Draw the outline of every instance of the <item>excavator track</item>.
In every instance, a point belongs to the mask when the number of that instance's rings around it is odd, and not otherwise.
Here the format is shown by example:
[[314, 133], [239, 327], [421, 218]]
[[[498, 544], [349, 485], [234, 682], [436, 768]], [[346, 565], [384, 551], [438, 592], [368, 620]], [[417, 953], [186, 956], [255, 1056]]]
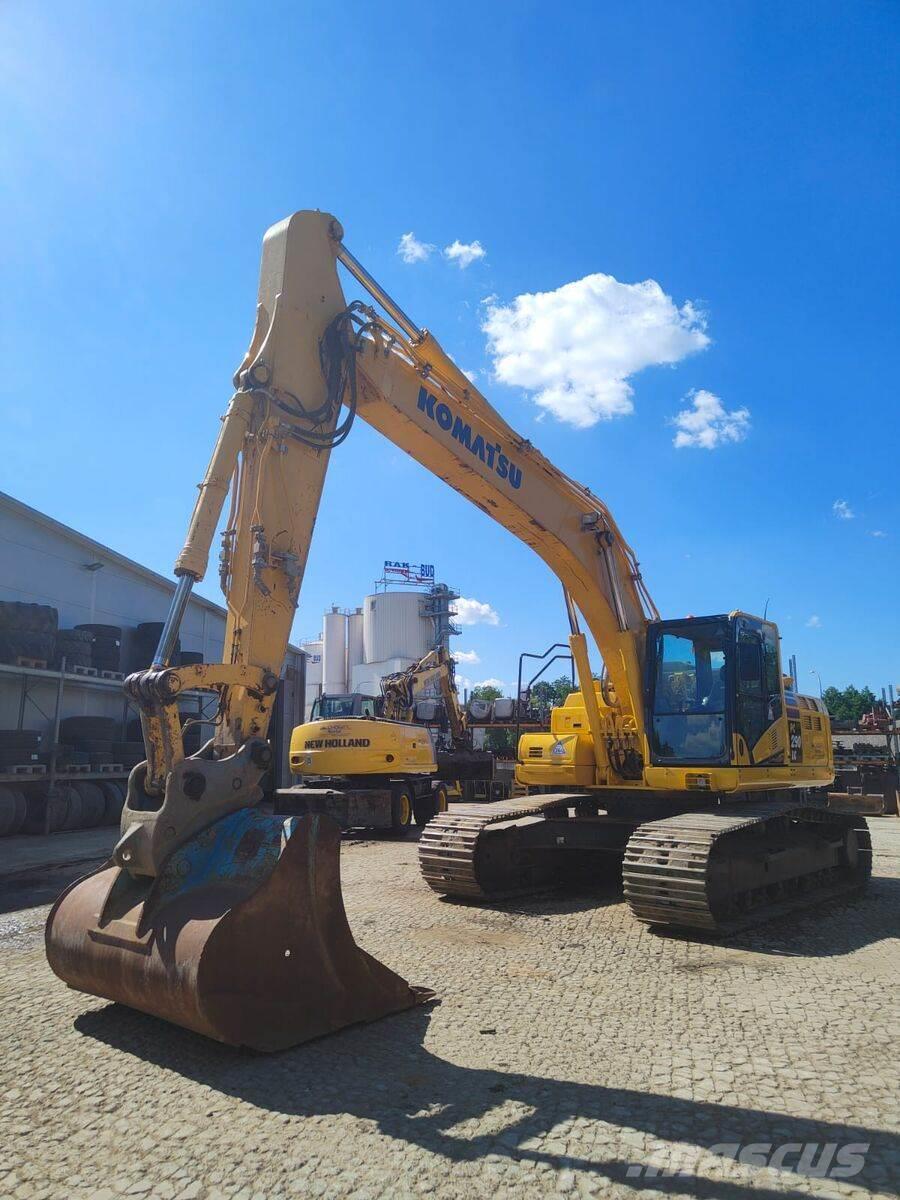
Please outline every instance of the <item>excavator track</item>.
[[628, 841], [623, 868], [624, 893], [634, 915], [645, 924], [722, 934], [730, 933], [865, 887], [872, 870], [871, 838], [865, 819], [803, 804], [769, 801], [729, 805], [713, 810], [681, 814], [639, 826]]
[[[865, 820], [857, 815], [841, 814], [805, 802], [769, 800], [739, 803], [682, 814], [642, 824], [632, 832], [624, 851], [623, 880], [625, 897], [634, 915], [645, 924], [724, 934], [864, 888], [871, 872], [871, 841]], [[547, 850], [546, 839], [537, 851], [529, 854], [528, 827], [566, 813], [578, 799], [572, 795], [525, 797], [486, 805], [458, 805], [426, 824], [419, 842], [419, 864], [424, 879], [437, 893], [475, 903], [540, 892], [557, 884], [571, 852]]]
[[[500, 899], [537, 890], [551, 881], [549, 873], [534, 865], [527, 866], [517, 863], [511, 830], [490, 827], [531, 817], [542, 817], [566, 810], [573, 802], [573, 797], [556, 795], [518, 798], [486, 804], [454, 805], [452, 811], [439, 814], [424, 827], [419, 842], [419, 862], [422, 876], [432, 889], [440, 894], [474, 900]], [[490, 837], [491, 833], [501, 835], [508, 832], [511, 836]]]

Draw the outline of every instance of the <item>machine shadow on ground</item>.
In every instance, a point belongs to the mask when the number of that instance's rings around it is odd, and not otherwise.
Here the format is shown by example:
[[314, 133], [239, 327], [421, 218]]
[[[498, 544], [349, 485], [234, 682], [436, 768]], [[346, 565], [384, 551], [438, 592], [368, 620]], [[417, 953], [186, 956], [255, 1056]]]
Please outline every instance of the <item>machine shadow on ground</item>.
[[95, 860], [49, 867], [8, 877], [0, 882], [0, 915], [21, 911], [26, 909], [54, 903], [57, 898], [71, 883], [97, 869], [107, 860], [108, 856], [104, 855]]
[[[75, 1027], [82, 1035], [275, 1114], [301, 1117], [348, 1113], [375, 1124], [381, 1133], [455, 1162], [473, 1162], [489, 1155], [588, 1172], [601, 1179], [656, 1193], [688, 1193], [704, 1200], [770, 1200], [806, 1197], [805, 1178], [788, 1170], [757, 1172], [752, 1186], [740, 1180], [745, 1171], [734, 1166], [735, 1180], [687, 1172], [673, 1177], [639, 1178], [635, 1170], [647, 1161], [553, 1153], [529, 1144], [570, 1118], [579, 1117], [644, 1132], [654, 1138], [696, 1148], [698, 1159], [719, 1143], [787, 1143], [869, 1143], [866, 1164], [851, 1183], [874, 1190], [888, 1186], [900, 1147], [898, 1137], [880, 1129], [799, 1118], [777, 1112], [677, 1098], [656, 1093], [457, 1065], [430, 1054], [424, 1044], [431, 1013], [419, 1008], [269, 1057], [233, 1050], [129, 1009], [112, 1005], [77, 1017]], [[468, 1122], [477, 1127], [474, 1133], [458, 1128]], [[498, 1109], [508, 1108], [498, 1127]], [[476, 1131], [483, 1121], [492, 1132]]]
[[[726, 936], [707, 935], [698, 930], [688, 932], [652, 927], [652, 936], [676, 942], [695, 943], [780, 957], [813, 958], [844, 956], [894, 936], [900, 925], [900, 878], [874, 876], [865, 892], [829, 901], [814, 910], [791, 913], [768, 920], [765, 924]], [[535, 917], [571, 914], [625, 902], [620, 887], [608, 882], [602, 886], [567, 885], [532, 898], [476, 904], [444, 897], [441, 902], [454, 908], [476, 912], [485, 911]]]
[[746, 951], [778, 957], [809, 958], [841, 957], [895, 936], [900, 924], [900, 879], [891, 877], [874, 877], [864, 893], [832, 900], [811, 912], [797, 912], [772, 919], [756, 929], [750, 929], [724, 937], [705, 937], [700, 933], [684, 935], [668, 930], [655, 930], [656, 936], [672, 940], [696, 942], [739, 951]]

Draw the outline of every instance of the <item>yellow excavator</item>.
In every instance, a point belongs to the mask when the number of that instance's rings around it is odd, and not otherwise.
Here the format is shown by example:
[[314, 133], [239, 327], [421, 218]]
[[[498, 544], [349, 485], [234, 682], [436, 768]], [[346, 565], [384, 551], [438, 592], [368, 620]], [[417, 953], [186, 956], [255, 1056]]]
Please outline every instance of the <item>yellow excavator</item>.
[[[483, 900], [546, 886], [579, 870], [622, 863], [626, 898], [639, 920], [665, 927], [720, 932], [864, 886], [872, 865], [866, 821], [828, 808], [814, 793], [834, 778], [828, 716], [820, 702], [785, 685], [775, 625], [742, 612], [661, 621], [641, 577], [638, 561], [602, 500], [561, 472], [504, 421], [425, 329], [418, 328], [347, 249], [337, 219], [307, 210], [272, 227], [265, 236], [256, 322], [176, 566], [177, 586], [152, 665], [126, 679], [127, 692], [140, 706], [147, 757], [131, 774], [118, 842], [108, 863], [65, 890], [48, 917], [45, 942], [50, 966], [72, 987], [133, 1006], [230, 1043], [271, 1050], [420, 1003], [429, 996], [356, 947], [344, 913], [339, 880], [339, 824], [323, 813], [284, 817], [261, 805], [260, 782], [272, 759], [266, 736], [329, 459], [358, 416], [535, 550], [561, 581], [580, 689], [554, 714], [551, 733], [523, 736], [518, 776], [533, 794], [494, 804], [455, 807], [427, 824], [420, 842], [421, 869], [429, 885], [443, 894]], [[223, 663], [172, 666], [173, 648], [191, 588], [203, 575], [229, 491], [219, 570], [228, 610]], [[177, 699], [190, 688], [216, 692], [220, 708], [214, 739], [186, 758]], [[379, 306], [345, 300], [337, 274], [340, 263]], [[582, 620], [603, 657], [603, 677], [594, 681]]]
[[362, 827], [380, 829], [402, 836], [415, 824], [422, 826], [449, 806], [447, 785], [437, 777], [436, 747], [429, 726], [415, 722], [417, 703], [429, 689], [440, 688], [441, 712], [446, 713], [451, 741], [464, 756], [465, 725], [454, 687], [452, 659], [443, 647], [431, 650], [404, 671], [389, 674], [381, 680], [381, 697], [367, 699], [357, 695], [323, 697], [314, 706], [311, 720], [293, 729], [289, 757], [291, 771], [303, 778], [301, 784], [278, 791], [277, 812], [293, 816], [322, 811], [337, 820], [343, 828]]

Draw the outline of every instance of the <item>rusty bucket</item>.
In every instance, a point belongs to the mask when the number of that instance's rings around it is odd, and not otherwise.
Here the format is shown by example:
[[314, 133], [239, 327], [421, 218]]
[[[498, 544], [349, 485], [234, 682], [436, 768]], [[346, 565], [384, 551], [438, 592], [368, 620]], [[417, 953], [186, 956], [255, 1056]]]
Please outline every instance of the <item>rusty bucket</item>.
[[209, 826], [175, 851], [156, 878], [135, 878], [111, 863], [75, 882], [58, 898], [49, 915], [45, 932], [47, 958], [53, 971], [72, 988], [128, 1005], [229, 1044], [270, 1052], [426, 1002], [434, 993], [413, 986], [356, 945], [347, 920], [340, 887], [340, 827], [322, 813], [284, 819], [244, 808]]

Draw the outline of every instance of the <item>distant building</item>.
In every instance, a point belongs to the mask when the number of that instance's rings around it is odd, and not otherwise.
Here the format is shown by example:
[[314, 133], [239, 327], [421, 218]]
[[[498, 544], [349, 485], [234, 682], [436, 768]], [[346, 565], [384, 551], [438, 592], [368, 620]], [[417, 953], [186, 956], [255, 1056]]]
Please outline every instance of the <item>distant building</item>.
[[451, 637], [459, 633], [452, 619], [455, 614], [453, 603], [459, 595], [445, 584], [437, 584], [425, 590], [386, 590], [366, 595], [362, 606], [349, 610], [334, 606], [324, 614], [322, 632], [317, 638], [301, 643], [307, 656], [306, 701], [307, 713], [317, 695], [353, 692], [378, 696], [383, 676], [406, 669], [433, 648], [442, 646], [449, 651]]
[[[135, 628], [139, 623], [162, 621], [166, 617], [175, 582], [0, 491], [0, 600], [45, 604], [58, 609], [60, 629], [87, 623], [112, 625], [122, 629], [122, 665], [128, 662]], [[21, 709], [23, 727], [47, 732], [47, 719], [40, 714], [52, 712], [56, 686], [55, 681], [29, 678], [25, 702], [18, 678], [6, 670], [0, 688], [0, 728], [17, 728]], [[181, 649], [202, 653], [204, 661], [222, 661], [226, 610], [221, 606], [195, 593], [191, 596], [180, 630]], [[277, 735], [286, 757], [290, 728], [303, 721], [305, 655], [300, 647], [289, 646], [284, 665], [284, 681], [277, 707]], [[91, 680], [81, 685], [67, 677], [62, 716], [89, 714], [126, 719], [122, 686], [111, 680], [106, 688]]]

